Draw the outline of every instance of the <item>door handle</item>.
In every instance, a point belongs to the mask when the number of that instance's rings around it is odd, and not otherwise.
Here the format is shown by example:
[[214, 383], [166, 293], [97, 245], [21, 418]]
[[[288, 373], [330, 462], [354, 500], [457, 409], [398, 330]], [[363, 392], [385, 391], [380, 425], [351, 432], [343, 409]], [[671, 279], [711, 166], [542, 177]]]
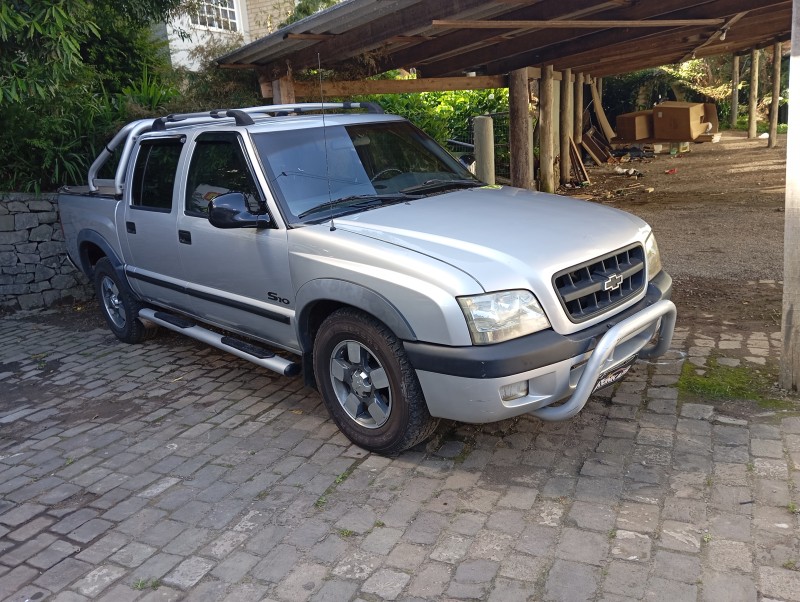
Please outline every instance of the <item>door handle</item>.
[[135, 223], [130, 221], [126, 221], [126, 229], [127, 233], [134, 234], [136, 233], [136, 225]]
[[191, 232], [184, 230], [178, 230], [178, 237], [179, 243], [186, 244], [191, 244]]

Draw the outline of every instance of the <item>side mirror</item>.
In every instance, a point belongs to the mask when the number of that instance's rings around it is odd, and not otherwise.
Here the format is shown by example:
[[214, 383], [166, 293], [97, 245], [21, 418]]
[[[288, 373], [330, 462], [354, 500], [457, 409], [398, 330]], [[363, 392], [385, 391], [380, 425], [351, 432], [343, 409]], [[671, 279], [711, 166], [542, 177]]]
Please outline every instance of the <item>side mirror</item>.
[[245, 195], [240, 192], [232, 192], [216, 196], [209, 204], [209, 213], [208, 218], [211, 225], [221, 229], [244, 228], [255, 228], [262, 229], [271, 227], [271, 221], [269, 215], [257, 215], [250, 213]]

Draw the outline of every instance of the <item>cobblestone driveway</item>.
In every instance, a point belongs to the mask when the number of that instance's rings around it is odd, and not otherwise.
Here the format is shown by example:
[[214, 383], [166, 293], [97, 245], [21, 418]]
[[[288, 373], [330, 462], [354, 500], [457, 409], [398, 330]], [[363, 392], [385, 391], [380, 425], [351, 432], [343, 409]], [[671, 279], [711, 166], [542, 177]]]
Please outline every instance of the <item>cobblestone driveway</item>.
[[[444, 425], [436, 442], [391, 459], [368, 454], [349, 444], [328, 419], [317, 395], [297, 380], [273, 376], [236, 359], [170, 335], [136, 346], [122, 345], [105, 329], [82, 330], [65, 320], [19, 315], [0, 320], [0, 599], [21, 600], [328, 600], [486, 599], [507, 602], [518, 600], [800, 600], [800, 544], [797, 514], [800, 455], [800, 417], [735, 419], [714, 415], [712, 406], [676, 403], [680, 362], [640, 365], [609, 399], [596, 399], [577, 419], [550, 425], [528, 418], [486, 426]], [[724, 361], [757, 364], [776, 356], [776, 338], [768, 333], [725, 334], [680, 331], [675, 343], [698, 366], [712, 353], [731, 356]]]

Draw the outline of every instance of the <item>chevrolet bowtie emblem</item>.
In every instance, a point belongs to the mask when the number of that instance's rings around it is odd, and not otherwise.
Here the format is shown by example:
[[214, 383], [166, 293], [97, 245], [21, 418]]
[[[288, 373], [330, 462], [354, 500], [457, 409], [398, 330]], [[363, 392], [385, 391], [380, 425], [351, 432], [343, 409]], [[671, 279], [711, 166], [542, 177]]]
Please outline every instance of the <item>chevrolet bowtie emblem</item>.
[[618, 274], [611, 274], [604, 283], [604, 291], [612, 291], [616, 290], [622, 286], [624, 280], [622, 275]]

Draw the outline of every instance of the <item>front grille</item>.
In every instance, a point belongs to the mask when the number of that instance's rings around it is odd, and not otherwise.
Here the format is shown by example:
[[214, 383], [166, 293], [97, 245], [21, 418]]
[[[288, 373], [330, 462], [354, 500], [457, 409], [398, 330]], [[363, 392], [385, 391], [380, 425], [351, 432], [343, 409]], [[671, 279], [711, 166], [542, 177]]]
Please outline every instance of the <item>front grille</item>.
[[553, 280], [555, 289], [570, 319], [576, 323], [585, 321], [609, 310], [637, 294], [644, 288], [646, 275], [644, 250], [641, 245], [635, 245], [570, 268], [555, 275]]

